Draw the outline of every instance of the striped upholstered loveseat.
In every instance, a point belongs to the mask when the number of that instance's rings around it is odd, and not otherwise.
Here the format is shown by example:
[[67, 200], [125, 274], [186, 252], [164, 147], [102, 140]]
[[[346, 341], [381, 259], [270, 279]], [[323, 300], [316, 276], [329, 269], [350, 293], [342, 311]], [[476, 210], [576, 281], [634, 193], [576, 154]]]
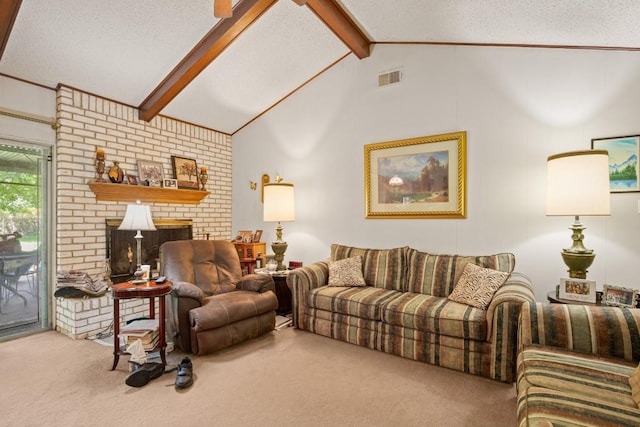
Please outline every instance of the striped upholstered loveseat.
[[640, 426], [640, 410], [632, 397], [629, 379], [640, 361], [640, 310], [614, 307], [533, 303], [523, 304], [520, 322], [517, 389], [518, 393], [518, 426]]
[[[486, 256], [466, 256], [430, 254], [406, 247], [390, 249], [363, 249], [334, 244], [331, 248], [331, 259], [290, 271], [287, 281], [292, 291], [293, 307], [293, 323], [297, 328], [392, 354], [507, 382], [514, 382], [517, 344], [517, 322], [522, 302], [535, 300], [531, 286], [527, 276], [512, 272], [515, 264], [515, 256], [506, 253]], [[498, 288], [486, 310], [449, 300], [450, 295], [468, 263], [509, 273], [507, 280]], [[366, 286], [341, 287], [328, 285], [331, 261], [353, 258], [361, 257], [363, 275]]]

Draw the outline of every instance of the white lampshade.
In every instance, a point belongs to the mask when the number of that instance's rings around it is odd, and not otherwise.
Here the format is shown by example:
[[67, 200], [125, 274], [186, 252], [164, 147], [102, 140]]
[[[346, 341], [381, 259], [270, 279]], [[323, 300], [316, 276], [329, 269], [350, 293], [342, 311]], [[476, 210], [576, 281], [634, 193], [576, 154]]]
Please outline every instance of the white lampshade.
[[610, 194], [608, 154], [607, 150], [589, 150], [563, 153], [548, 157], [547, 168], [547, 195], [546, 214], [552, 216], [575, 216], [610, 215]]
[[295, 221], [295, 210], [294, 185], [285, 183], [269, 183], [264, 185], [264, 202], [263, 221]]
[[142, 205], [139, 200], [134, 204], [127, 205], [125, 216], [117, 230], [157, 230], [152, 219], [149, 205]]

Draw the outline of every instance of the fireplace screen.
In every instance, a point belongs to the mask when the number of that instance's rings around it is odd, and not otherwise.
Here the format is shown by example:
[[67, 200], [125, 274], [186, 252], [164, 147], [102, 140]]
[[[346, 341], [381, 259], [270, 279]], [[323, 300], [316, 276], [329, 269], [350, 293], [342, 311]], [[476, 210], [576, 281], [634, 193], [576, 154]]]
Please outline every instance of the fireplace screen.
[[[106, 219], [106, 243], [107, 263], [110, 268], [112, 283], [119, 283], [131, 279], [136, 268], [136, 242], [135, 237], [137, 231], [129, 230], [117, 230], [122, 219]], [[190, 218], [185, 220], [161, 219], [153, 219], [156, 231], [142, 231], [143, 238], [141, 242], [141, 259], [143, 265], [150, 265], [152, 272], [157, 274], [159, 267], [159, 249], [163, 242], [179, 240], [189, 240], [193, 238], [193, 222]]]

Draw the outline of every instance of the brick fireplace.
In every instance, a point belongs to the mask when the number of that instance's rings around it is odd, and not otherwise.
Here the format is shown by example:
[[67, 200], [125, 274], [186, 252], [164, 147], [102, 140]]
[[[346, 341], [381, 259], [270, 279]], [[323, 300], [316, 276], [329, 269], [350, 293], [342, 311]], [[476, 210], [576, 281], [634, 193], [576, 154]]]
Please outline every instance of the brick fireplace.
[[[139, 120], [136, 108], [65, 86], [59, 86], [57, 94], [58, 124], [55, 162], [56, 170], [56, 270], [82, 270], [91, 274], [104, 273], [111, 254], [107, 249], [106, 221], [124, 218], [127, 201], [98, 201], [88, 185], [95, 177], [94, 157], [96, 148], [104, 148], [107, 169], [117, 160], [125, 173], [137, 175], [137, 160], [162, 162], [165, 177], [172, 177], [171, 155], [196, 159], [198, 166], [207, 166], [209, 170], [207, 189], [211, 193], [198, 204], [166, 203], [149, 203], [154, 221], [164, 218], [189, 219], [192, 237], [209, 235], [211, 239], [231, 239], [231, 224], [232, 152], [230, 135], [160, 116], [148, 123]], [[113, 318], [113, 301], [108, 294], [102, 297], [87, 299], [55, 299], [54, 329], [74, 339], [81, 339], [109, 329]], [[146, 305], [135, 299], [122, 304], [121, 322], [145, 313]]]
[[[106, 224], [106, 248], [111, 282], [118, 283], [131, 279], [136, 266], [135, 256], [130, 262], [129, 251], [136, 252], [135, 231], [127, 230], [117, 230], [122, 220], [118, 219], [107, 219]], [[141, 243], [141, 263], [151, 266], [152, 271], [159, 270], [159, 249], [163, 242], [179, 240], [189, 240], [193, 238], [192, 227], [194, 222], [190, 219], [154, 219], [155, 231], [144, 231]]]

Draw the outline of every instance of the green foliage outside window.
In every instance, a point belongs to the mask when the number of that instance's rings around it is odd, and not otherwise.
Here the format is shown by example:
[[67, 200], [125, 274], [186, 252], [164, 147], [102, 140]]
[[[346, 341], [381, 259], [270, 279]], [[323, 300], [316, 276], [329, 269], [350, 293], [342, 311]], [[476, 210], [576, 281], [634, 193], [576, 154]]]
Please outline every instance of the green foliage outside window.
[[39, 201], [38, 182], [36, 174], [14, 172], [0, 171], [0, 233], [11, 233], [17, 230], [25, 236], [30, 235], [38, 234], [38, 219], [39, 215], [38, 211]]

